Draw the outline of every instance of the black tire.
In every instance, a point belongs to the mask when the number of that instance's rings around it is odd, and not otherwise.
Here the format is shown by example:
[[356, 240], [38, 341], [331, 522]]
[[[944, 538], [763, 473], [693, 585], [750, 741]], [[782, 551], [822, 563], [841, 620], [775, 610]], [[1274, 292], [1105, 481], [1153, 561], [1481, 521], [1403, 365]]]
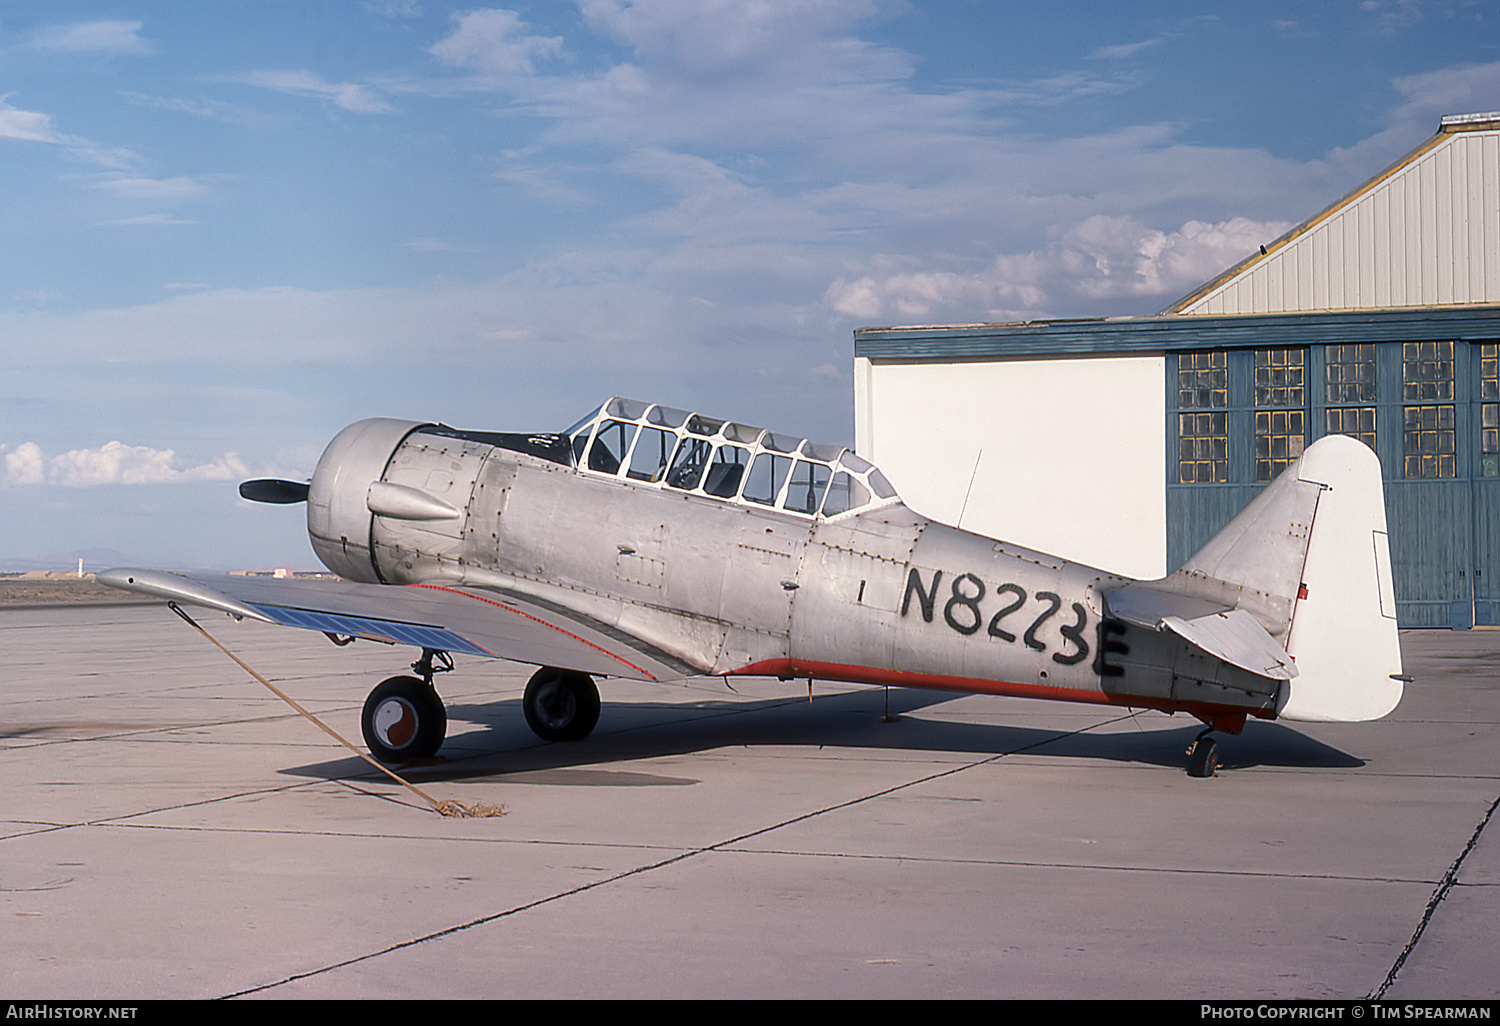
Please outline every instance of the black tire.
[[575, 741], [588, 737], [597, 723], [600, 712], [600, 698], [595, 682], [588, 674], [543, 667], [532, 676], [526, 688], [523, 701], [523, 711], [528, 725], [539, 738], [549, 741]]
[[1210, 738], [1202, 738], [1196, 741], [1191, 751], [1188, 769], [1188, 775], [1192, 777], [1205, 778], [1215, 776], [1219, 763], [1219, 754], [1217, 742]]
[[446, 731], [446, 709], [434, 688], [417, 677], [397, 676], [386, 680], [372, 690], [364, 705], [361, 722], [364, 739], [372, 754], [383, 763], [400, 763], [411, 759], [432, 757], [444, 742]]

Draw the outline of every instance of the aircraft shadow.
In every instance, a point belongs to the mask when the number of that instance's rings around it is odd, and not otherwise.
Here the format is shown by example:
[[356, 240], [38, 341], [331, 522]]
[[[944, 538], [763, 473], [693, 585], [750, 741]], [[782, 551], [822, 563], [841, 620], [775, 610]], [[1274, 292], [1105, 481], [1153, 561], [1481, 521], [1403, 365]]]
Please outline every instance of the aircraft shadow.
[[[878, 750], [937, 751], [983, 755], [1066, 757], [1185, 769], [1187, 749], [1203, 725], [1183, 715], [1152, 730], [1154, 714], [1143, 714], [1139, 729], [1120, 723], [1105, 733], [914, 717], [907, 714], [963, 697], [941, 692], [892, 690], [889, 703], [894, 722], [884, 721], [885, 701], [878, 688], [820, 696], [811, 703], [792, 697], [749, 702], [709, 700], [692, 705], [645, 703], [606, 705], [600, 728], [587, 740], [554, 745], [535, 739], [524, 723], [519, 700], [449, 706], [450, 722], [484, 723], [489, 729], [452, 739], [435, 760], [400, 767], [399, 772], [414, 783], [506, 777], [511, 782], [592, 786], [678, 786], [697, 782], [693, 779], [615, 768], [639, 760], [733, 747], [837, 747]], [[1222, 770], [1238, 770], [1256, 767], [1353, 768], [1364, 761], [1279, 724], [1251, 721], [1239, 737], [1218, 735]], [[352, 757], [282, 770], [289, 775], [329, 779], [378, 777], [366, 762]], [[1110, 719], [1110, 711], [1100, 709], [1099, 721]]]

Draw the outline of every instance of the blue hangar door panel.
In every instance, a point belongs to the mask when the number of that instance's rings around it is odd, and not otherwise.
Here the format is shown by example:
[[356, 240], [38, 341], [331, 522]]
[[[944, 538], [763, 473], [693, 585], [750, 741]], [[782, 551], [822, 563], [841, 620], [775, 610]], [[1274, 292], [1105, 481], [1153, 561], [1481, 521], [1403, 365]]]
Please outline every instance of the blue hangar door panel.
[[1470, 577], [1474, 603], [1474, 624], [1491, 626], [1500, 625], [1500, 477], [1473, 481], [1473, 557]]
[[1471, 486], [1468, 480], [1396, 480], [1387, 482], [1388, 521], [1399, 622], [1404, 627], [1449, 627], [1464, 630], [1473, 624]]

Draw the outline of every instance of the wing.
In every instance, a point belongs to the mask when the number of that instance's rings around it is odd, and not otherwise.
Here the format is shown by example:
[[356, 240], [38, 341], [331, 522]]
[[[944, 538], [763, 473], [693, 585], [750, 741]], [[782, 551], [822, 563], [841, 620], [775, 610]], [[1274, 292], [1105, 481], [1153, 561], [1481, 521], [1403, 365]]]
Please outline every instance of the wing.
[[335, 581], [196, 574], [125, 568], [98, 573], [97, 581], [131, 591], [224, 611], [235, 616], [338, 635], [495, 658], [601, 675], [652, 681], [680, 678], [697, 672], [664, 652], [607, 624], [506, 592], [483, 588], [435, 584], [383, 585]]

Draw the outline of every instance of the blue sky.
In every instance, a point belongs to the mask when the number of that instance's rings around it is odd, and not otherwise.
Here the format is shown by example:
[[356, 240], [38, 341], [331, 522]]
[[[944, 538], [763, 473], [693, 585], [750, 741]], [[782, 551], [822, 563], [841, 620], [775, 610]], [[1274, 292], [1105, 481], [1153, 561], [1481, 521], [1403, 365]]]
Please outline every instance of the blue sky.
[[898, 0], [560, 0], [489, 8], [414, 0], [255, 2], [4, 0], [0, 8], [0, 564], [105, 549], [166, 566], [315, 565], [297, 511], [241, 503], [233, 484], [247, 476], [308, 477], [325, 442], [349, 420], [380, 414], [498, 430], [562, 428], [612, 393], [655, 400], [837, 442], [852, 438], [852, 329], [861, 325], [1153, 313], [1358, 185], [1432, 135], [1442, 114], [1500, 109], [1500, 2], [1048, 3]]

